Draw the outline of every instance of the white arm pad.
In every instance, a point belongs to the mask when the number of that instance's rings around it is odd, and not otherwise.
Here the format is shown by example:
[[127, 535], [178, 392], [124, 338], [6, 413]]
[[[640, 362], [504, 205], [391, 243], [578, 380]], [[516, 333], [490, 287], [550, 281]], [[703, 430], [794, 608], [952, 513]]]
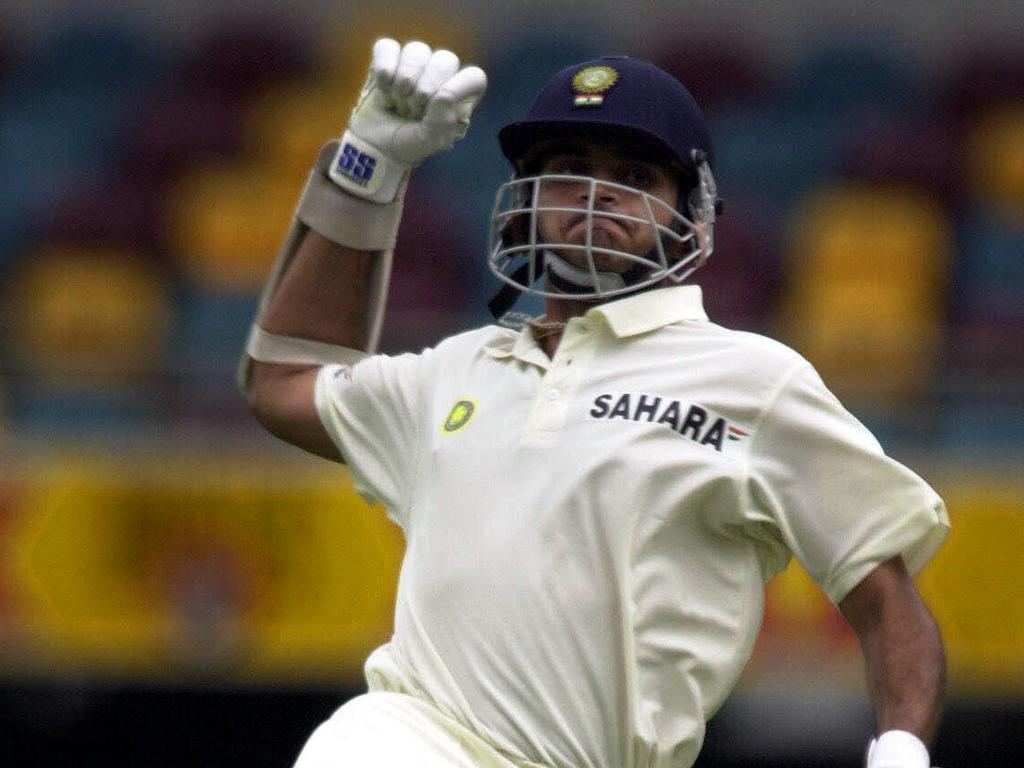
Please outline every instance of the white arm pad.
[[891, 730], [883, 733], [871, 742], [868, 749], [866, 764], [866, 768], [930, 768], [930, 756], [927, 748], [919, 738], [910, 732], [899, 730]]
[[308, 231], [313, 230], [335, 243], [358, 250], [379, 251], [371, 283], [366, 333], [366, 351], [355, 350], [316, 340], [269, 334], [254, 321], [238, 371], [237, 380], [242, 392], [248, 394], [251, 384], [253, 361], [287, 364], [306, 364], [351, 363], [376, 351], [382, 327], [394, 245], [396, 241], [408, 176], [399, 184], [394, 201], [386, 204], [374, 203], [346, 193], [329, 179], [328, 172], [337, 155], [339, 142], [331, 141], [322, 148], [299, 201], [293, 222], [260, 298], [257, 319], [270, 302]]

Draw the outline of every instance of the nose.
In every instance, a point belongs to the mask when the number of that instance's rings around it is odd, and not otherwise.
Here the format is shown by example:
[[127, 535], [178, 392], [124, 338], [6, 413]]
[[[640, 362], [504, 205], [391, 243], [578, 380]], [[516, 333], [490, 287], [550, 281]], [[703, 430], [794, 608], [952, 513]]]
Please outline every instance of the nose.
[[592, 190], [594, 194], [594, 202], [595, 206], [599, 204], [608, 204], [616, 202], [619, 197], [618, 190], [605, 184], [599, 179], [595, 177], [595, 184], [582, 184], [579, 194], [580, 202], [589, 203]]

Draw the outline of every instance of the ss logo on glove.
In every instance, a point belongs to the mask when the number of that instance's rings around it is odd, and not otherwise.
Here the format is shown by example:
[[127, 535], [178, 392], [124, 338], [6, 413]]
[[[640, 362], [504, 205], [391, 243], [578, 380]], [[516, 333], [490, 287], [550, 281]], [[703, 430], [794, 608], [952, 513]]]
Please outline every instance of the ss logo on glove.
[[337, 162], [337, 170], [352, 181], [364, 187], [372, 177], [377, 163], [376, 158], [361, 151], [350, 143], [346, 143], [339, 154]]

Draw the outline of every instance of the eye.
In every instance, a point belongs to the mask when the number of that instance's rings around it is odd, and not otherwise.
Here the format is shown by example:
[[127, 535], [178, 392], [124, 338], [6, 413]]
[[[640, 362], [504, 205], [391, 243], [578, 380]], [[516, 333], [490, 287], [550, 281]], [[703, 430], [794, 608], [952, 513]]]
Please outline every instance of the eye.
[[657, 183], [658, 179], [658, 174], [656, 170], [647, 163], [629, 163], [620, 170], [620, 183], [636, 188], [643, 189], [649, 189]]
[[545, 173], [563, 175], [586, 176], [590, 174], [590, 166], [586, 159], [581, 157], [568, 155], [554, 158], [545, 166]]

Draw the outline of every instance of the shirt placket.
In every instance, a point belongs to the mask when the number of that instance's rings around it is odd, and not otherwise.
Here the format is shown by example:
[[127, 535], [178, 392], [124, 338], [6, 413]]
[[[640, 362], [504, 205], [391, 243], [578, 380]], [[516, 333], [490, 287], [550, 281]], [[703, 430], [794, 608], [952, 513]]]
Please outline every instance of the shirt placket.
[[593, 359], [596, 342], [596, 334], [591, 321], [575, 318], [568, 323], [555, 355], [539, 382], [539, 387], [523, 430], [521, 440], [524, 445], [537, 446], [549, 445], [556, 441], [565, 424], [570, 404], [585, 380], [585, 375]]

